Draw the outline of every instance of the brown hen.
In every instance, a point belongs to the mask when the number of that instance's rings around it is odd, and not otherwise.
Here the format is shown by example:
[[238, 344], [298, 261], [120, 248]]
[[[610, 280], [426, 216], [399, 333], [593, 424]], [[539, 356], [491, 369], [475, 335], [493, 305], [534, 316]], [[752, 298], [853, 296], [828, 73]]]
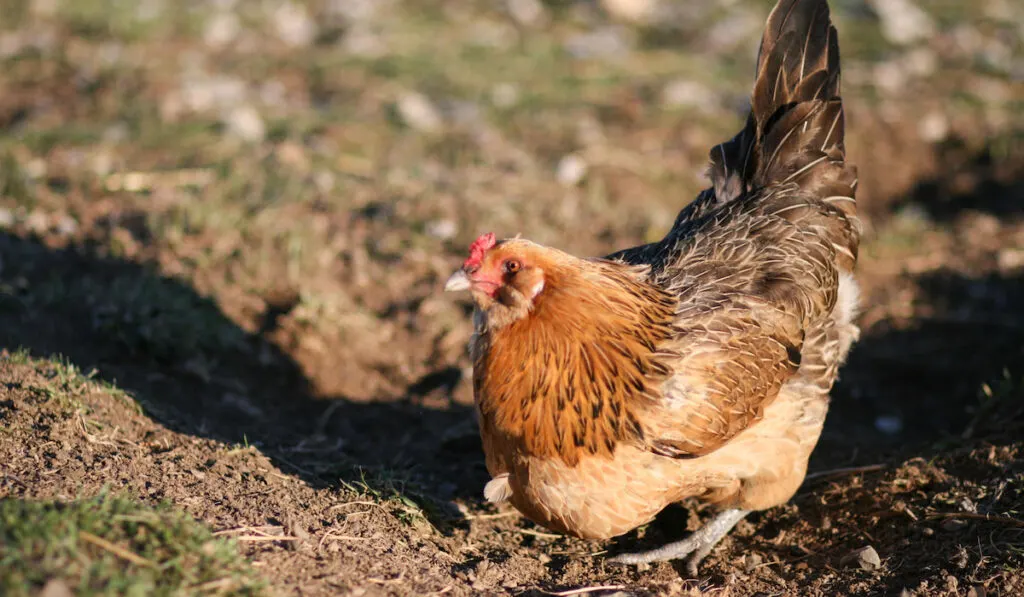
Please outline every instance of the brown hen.
[[845, 160], [838, 43], [826, 0], [781, 0], [769, 16], [760, 49], [749, 117], [741, 133], [710, 151], [712, 185], [684, 209], [662, 241], [622, 251], [601, 259], [583, 259], [520, 239], [496, 241], [492, 234], [478, 238], [462, 268], [449, 279], [446, 290], [471, 290], [475, 305], [474, 388], [487, 466], [493, 478], [484, 493], [491, 502], [507, 501], [545, 527], [586, 538], [614, 537], [649, 521], [668, 504], [693, 497], [717, 504], [724, 510], [700, 530], [685, 539], [647, 553], [620, 555], [614, 562], [637, 563], [688, 557], [690, 572], [746, 513], [786, 503], [802, 483], [810, 453], [818, 440], [839, 367], [856, 337], [857, 286], [852, 275], [857, 256], [859, 232], [855, 200], [856, 172]]

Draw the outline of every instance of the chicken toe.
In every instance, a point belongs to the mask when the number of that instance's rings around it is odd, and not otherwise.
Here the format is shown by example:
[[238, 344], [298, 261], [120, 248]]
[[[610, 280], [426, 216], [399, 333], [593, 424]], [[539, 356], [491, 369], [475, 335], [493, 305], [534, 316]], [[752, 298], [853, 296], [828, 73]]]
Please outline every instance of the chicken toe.
[[731, 529], [750, 512], [749, 510], [731, 509], [722, 512], [698, 530], [685, 539], [667, 544], [659, 548], [644, 552], [622, 554], [610, 559], [612, 563], [631, 565], [687, 558], [687, 573], [696, 577], [699, 564]]

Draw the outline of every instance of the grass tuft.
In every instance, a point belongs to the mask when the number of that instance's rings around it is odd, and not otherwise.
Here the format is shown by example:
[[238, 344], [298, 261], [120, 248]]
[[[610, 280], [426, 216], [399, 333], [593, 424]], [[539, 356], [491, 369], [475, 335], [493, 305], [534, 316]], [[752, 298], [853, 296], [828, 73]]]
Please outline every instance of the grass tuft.
[[209, 530], [185, 514], [163, 504], [153, 508], [123, 497], [102, 495], [70, 502], [0, 499], [0, 594], [12, 597], [34, 595], [48, 582], [57, 579], [64, 582], [78, 597], [113, 594], [135, 596], [234, 594], [239, 595], [260, 595], [265, 593], [264, 583], [245, 562], [232, 542], [214, 537]]

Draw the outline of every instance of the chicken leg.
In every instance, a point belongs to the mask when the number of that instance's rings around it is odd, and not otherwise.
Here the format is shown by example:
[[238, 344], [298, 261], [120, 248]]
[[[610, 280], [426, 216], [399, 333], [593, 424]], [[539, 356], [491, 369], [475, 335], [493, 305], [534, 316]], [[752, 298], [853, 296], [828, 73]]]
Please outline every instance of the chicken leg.
[[622, 554], [609, 560], [613, 563], [631, 565], [687, 558], [687, 573], [695, 577], [701, 562], [731, 529], [751, 511], [731, 508], [720, 513], [714, 518], [685, 539], [667, 544], [659, 548], [644, 552]]

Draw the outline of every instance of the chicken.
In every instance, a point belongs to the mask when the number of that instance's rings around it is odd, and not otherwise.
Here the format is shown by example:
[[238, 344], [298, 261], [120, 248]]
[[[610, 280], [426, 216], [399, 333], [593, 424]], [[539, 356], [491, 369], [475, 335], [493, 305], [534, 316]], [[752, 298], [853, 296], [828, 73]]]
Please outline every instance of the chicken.
[[627, 564], [687, 558], [689, 573], [749, 511], [769, 509], [789, 500], [804, 480], [809, 456], [819, 438], [837, 372], [859, 332], [854, 323], [859, 295], [853, 274], [861, 231], [855, 205], [856, 169], [845, 161], [838, 43], [826, 0], [781, 0], [770, 14], [760, 48], [749, 117], [741, 133], [710, 151], [712, 185], [682, 210], [664, 240], [588, 260], [517, 238], [498, 242], [492, 233], [477, 238], [461, 268], [447, 281], [446, 290], [470, 290], [474, 304], [473, 387], [490, 481], [483, 491], [490, 502], [508, 501], [530, 519], [551, 529], [584, 538], [609, 539], [648, 522], [667, 505], [692, 497], [716, 505], [722, 510], [701, 529], [682, 540], [646, 553], [620, 555], [612, 561]]

